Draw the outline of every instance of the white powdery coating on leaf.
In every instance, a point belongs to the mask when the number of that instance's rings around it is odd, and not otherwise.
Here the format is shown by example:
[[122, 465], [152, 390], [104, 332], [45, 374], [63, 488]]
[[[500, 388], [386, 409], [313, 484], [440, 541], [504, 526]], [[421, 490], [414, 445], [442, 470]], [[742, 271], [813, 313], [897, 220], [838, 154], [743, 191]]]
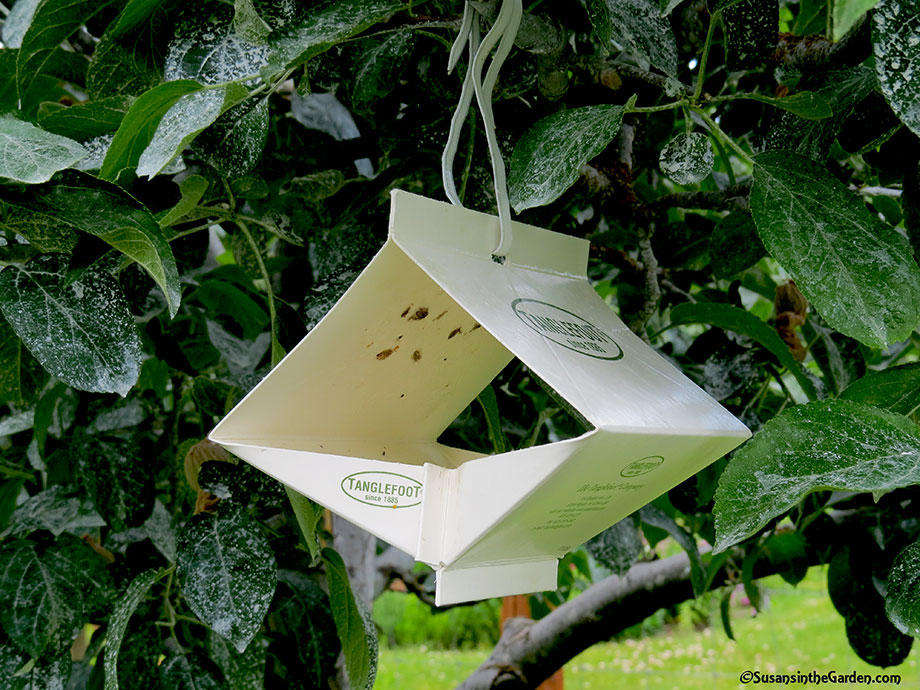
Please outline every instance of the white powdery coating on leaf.
[[677, 183], [683, 185], [695, 184], [703, 179], [712, 172], [714, 161], [714, 152], [708, 136], [698, 133], [684, 133], [678, 135], [668, 143], [660, 153], [659, 163], [662, 171]]
[[104, 690], [118, 690], [119, 686], [117, 678], [117, 665], [118, 653], [130, 618], [136, 608], [156, 579], [158, 574], [156, 570], [149, 570], [137, 576], [130, 584], [124, 595], [116, 605], [109, 623], [104, 660], [105, 678]]
[[905, 418], [877, 408], [843, 400], [830, 400], [794, 407], [769, 422], [756, 436], [737, 452], [720, 480], [714, 511], [716, 519], [717, 550], [722, 550], [754, 534], [772, 519], [796, 505], [801, 498], [815, 490], [881, 491], [920, 483], [920, 432], [914, 424]]
[[831, 327], [870, 346], [882, 347], [907, 337], [920, 322], [920, 271], [912, 256], [907, 240], [890, 226], [869, 212], [860, 199], [813, 161], [788, 151], [774, 151], [756, 155], [751, 200], [751, 210], [760, 236], [769, 252], [792, 276], [801, 290]]
[[72, 167], [78, 170], [87, 171], [95, 171], [101, 168], [109, 148], [114, 138], [114, 133], [100, 135], [83, 142], [82, 146], [88, 151], [88, 155]]
[[165, 114], [158, 125], [153, 138], [140, 157], [137, 168], [137, 175], [153, 177], [165, 169], [196, 135], [214, 122], [222, 112], [225, 95], [224, 88], [194, 92], [183, 96]]
[[255, 522], [244, 509], [225, 502], [219, 506], [217, 514], [200, 514], [188, 522], [180, 535], [178, 557], [179, 576], [185, 598], [198, 617], [242, 652], [258, 631], [271, 601], [276, 586], [276, 563], [270, 547]]
[[510, 163], [508, 183], [510, 201], [516, 211], [547, 204], [559, 198], [577, 179], [582, 166], [604, 149], [619, 132], [624, 110], [621, 106], [600, 105], [561, 111], [539, 121], [526, 132], [516, 144]]
[[610, 19], [610, 32], [612, 41], [635, 56], [643, 69], [654, 67], [671, 76], [676, 76], [678, 58], [676, 40], [668, 20], [662, 17], [660, 8], [649, 0], [606, 0]]
[[913, 70], [920, 67], [920, 0], [880, 0], [873, 13], [873, 40], [877, 75], [882, 92], [896, 114], [915, 133], [920, 134], [920, 79], [913, 79]]
[[116, 392], [125, 396], [139, 376], [141, 355], [140, 340], [126, 301], [116, 281], [99, 267], [90, 267], [75, 281], [66, 286], [67, 256], [60, 254], [47, 254], [34, 259], [22, 267], [10, 266], [0, 272], [0, 302], [3, 314], [27, 347], [47, 371], [77, 389], [95, 392]]
[[36, 184], [48, 181], [55, 172], [70, 167], [88, 155], [87, 150], [78, 143], [70, 139], [42, 130], [35, 126], [18, 120], [10, 116], [0, 118], [0, 176], [27, 183]]

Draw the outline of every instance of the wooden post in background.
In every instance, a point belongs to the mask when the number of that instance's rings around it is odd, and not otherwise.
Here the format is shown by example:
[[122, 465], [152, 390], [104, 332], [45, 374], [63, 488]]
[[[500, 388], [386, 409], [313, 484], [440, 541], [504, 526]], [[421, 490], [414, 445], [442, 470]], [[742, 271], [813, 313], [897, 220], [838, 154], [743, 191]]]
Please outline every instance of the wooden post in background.
[[[510, 618], [519, 617], [531, 618], [531, 612], [527, 595], [505, 596], [502, 601], [501, 623], [503, 627], [505, 621]], [[559, 669], [549, 678], [540, 685], [537, 690], [564, 690], [563, 681], [563, 669]]]

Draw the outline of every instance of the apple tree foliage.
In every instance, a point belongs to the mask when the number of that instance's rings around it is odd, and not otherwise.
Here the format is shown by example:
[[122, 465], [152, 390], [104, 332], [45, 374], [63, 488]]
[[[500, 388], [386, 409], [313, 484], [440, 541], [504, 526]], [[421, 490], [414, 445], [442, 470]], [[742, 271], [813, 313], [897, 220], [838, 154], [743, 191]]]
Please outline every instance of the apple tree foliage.
[[[463, 6], [456, 0], [245, 0], [186, 3], [166, 0], [18, 0], [2, 9], [0, 78], [0, 685], [11, 688], [314, 688], [344, 674], [353, 689], [373, 686], [377, 635], [322, 527], [321, 509], [206, 442], [207, 433], [322, 317], [385, 240], [389, 190], [396, 187], [442, 199], [439, 160], [461, 81], [444, 69]], [[748, 443], [569, 555], [559, 591], [533, 597], [534, 607], [560, 604], [591, 575], [587, 557], [620, 574], [668, 534], [689, 552], [695, 591], [743, 584], [756, 594], [755, 567], [764, 562], [796, 583], [810, 565], [827, 564], [829, 592], [855, 653], [880, 667], [901, 663], [920, 631], [920, 336], [920, 267], [920, 74], [920, 2], [913, 0], [544, 0], [530, 3], [493, 97], [513, 208], [525, 222], [591, 240], [590, 275], [598, 291], [628, 324], [756, 432]], [[486, 452], [558, 440], [583, 433], [582, 420], [522, 365], [514, 362], [444, 433], [443, 441]], [[479, 118], [471, 112], [455, 172], [466, 205], [495, 209]], [[498, 5], [476, 3], [477, 20], [488, 26]]]

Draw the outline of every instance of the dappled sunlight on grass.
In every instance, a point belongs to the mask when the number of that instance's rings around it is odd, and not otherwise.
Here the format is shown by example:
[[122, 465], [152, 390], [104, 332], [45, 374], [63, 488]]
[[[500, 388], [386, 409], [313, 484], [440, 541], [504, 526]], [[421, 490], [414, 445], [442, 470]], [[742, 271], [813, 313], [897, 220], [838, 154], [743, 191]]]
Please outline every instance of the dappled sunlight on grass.
[[[692, 626], [689, 606], [681, 606], [679, 622], [649, 636], [595, 645], [565, 666], [565, 690], [629, 688], [721, 689], [751, 687], [738, 682], [742, 670], [757, 670], [763, 673], [821, 672], [877, 674], [894, 672], [902, 676], [900, 687], [920, 687], [920, 653], [915, 648], [903, 665], [886, 671], [861, 662], [850, 649], [845, 636], [843, 619], [835, 612], [825, 590], [825, 568], [812, 568], [805, 580], [795, 589], [776, 576], [763, 581], [767, 604], [763, 612], [755, 616], [740, 591], [733, 596], [732, 625], [737, 642], [727, 638], [721, 626], [717, 606], [712, 613], [711, 626], [698, 631]], [[454, 687], [488, 656], [488, 650], [436, 651], [417, 647], [382, 649], [376, 690], [440, 690]], [[867, 687], [834, 684], [825, 687]]]

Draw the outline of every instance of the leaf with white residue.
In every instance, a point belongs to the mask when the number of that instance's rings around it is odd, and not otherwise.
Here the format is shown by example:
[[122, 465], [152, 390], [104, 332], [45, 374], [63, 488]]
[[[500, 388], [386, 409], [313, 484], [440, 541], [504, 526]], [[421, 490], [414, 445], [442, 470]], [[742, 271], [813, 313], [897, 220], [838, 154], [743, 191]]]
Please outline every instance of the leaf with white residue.
[[362, 50], [354, 59], [354, 76], [350, 83], [351, 103], [355, 111], [364, 114], [371, 114], [376, 104], [391, 91], [399, 83], [399, 79], [408, 64], [407, 58], [412, 50], [414, 42], [412, 34], [407, 31], [400, 31], [380, 39], [369, 39], [361, 42]]
[[106, 522], [99, 516], [88, 498], [71, 495], [63, 485], [56, 485], [34, 495], [17, 507], [10, 518], [10, 529], [13, 536], [41, 529], [47, 530], [56, 536], [65, 531], [81, 534], [92, 528], [105, 526]]
[[244, 508], [225, 501], [219, 505], [215, 514], [202, 513], [191, 518], [180, 533], [178, 551], [178, 573], [184, 596], [195, 615], [242, 652], [259, 630], [275, 590], [276, 580], [275, 558], [258, 525]]
[[164, 573], [156, 570], [147, 570], [134, 578], [123, 596], [116, 604], [109, 622], [104, 659], [105, 681], [104, 690], [118, 690], [117, 664], [119, 650], [131, 616], [152, 585]]
[[174, 256], [157, 223], [148, 210], [118, 186], [80, 172], [66, 171], [58, 183], [31, 187], [18, 194], [10, 192], [1, 198], [9, 205], [41, 217], [58, 226], [65, 226], [94, 235], [135, 261], [147, 271], [164, 293], [172, 317], [176, 314], [182, 296]]
[[239, 653], [219, 635], [211, 634], [208, 638], [208, 650], [210, 658], [218, 664], [223, 672], [230, 690], [263, 690], [265, 686], [267, 647], [258, 643], [258, 637], [243, 653]]
[[591, 159], [601, 153], [619, 132], [624, 110], [623, 106], [599, 105], [561, 111], [539, 121], [525, 132], [515, 146], [511, 159], [508, 183], [510, 201], [516, 212], [547, 204], [557, 199], [577, 180], [581, 167]]
[[67, 283], [67, 256], [60, 254], [47, 254], [35, 258], [23, 266], [7, 266], [0, 274], [0, 309], [24, 343], [47, 371], [77, 389], [95, 392], [116, 392], [124, 396], [137, 380], [140, 368], [141, 349], [136, 327], [126, 301], [116, 281], [106, 272], [95, 266], [90, 267], [75, 281]]
[[12, 49], [21, 47], [22, 40], [32, 21], [35, 11], [41, 0], [17, 0], [10, 10], [0, 30], [0, 37], [4, 48]]
[[868, 492], [898, 488], [920, 483], [920, 429], [908, 419], [881, 409], [844, 400], [829, 400], [801, 405], [788, 409], [767, 423], [762, 430], [736, 453], [721, 476], [715, 498], [716, 542], [714, 550], [721, 551], [755, 534], [773, 518], [792, 508], [806, 495], [817, 490], [834, 490]]
[[608, 43], [612, 40], [617, 46], [633, 55], [644, 70], [654, 67], [671, 76], [676, 76], [678, 59], [676, 40], [670, 24], [658, 3], [651, 0], [588, 0], [587, 5], [588, 13], [596, 32], [604, 43]]
[[708, 136], [698, 133], [682, 133], [673, 138], [660, 152], [659, 163], [662, 171], [678, 184], [685, 185], [695, 184], [703, 179], [711, 173], [714, 165], [714, 152]]
[[226, 690], [227, 686], [224, 678], [213, 662], [202, 654], [197, 652], [186, 654], [174, 654], [163, 661], [159, 668], [161, 690]]
[[885, 607], [888, 618], [902, 633], [920, 638], [920, 542], [915, 542], [901, 551], [895, 559], [888, 576]]
[[358, 34], [403, 8], [405, 3], [400, 0], [338, 0], [340, 1], [313, 11], [291, 26], [275, 32], [268, 38], [271, 48], [270, 67], [277, 70], [294, 68], [327, 50], [336, 44]]
[[62, 136], [45, 131], [31, 124], [18, 120], [11, 116], [0, 117], [0, 177], [5, 177], [16, 181], [34, 184], [48, 181], [55, 172], [72, 166], [87, 156], [87, 150], [77, 142]]
[[586, 545], [588, 552], [602, 565], [617, 575], [624, 575], [636, 561], [643, 548], [643, 544], [637, 521], [633, 515], [624, 518], [588, 541]]
[[913, 78], [913, 68], [920, 68], [920, 0], [880, 0], [873, 14], [873, 42], [876, 70], [882, 92], [897, 116], [916, 134], [920, 134], [920, 79]]
[[153, 177], [163, 171], [175, 157], [181, 153], [195, 137], [207, 128], [228, 108], [243, 100], [247, 94], [246, 90], [238, 85], [232, 85], [219, 89], [198, 91], [183, 96], [168, 110], [159, 122], [151, 142], [140, 156], [137, 165], [137, 175]]
[[759, 234], [769, 252], [791, 275], [802, 292], [831, 327], [870, 346], [880, 348], [909, 336], [920, 321], [920, 272], [905, 238], [867, 209], [860, 199], [814, 161], [788, 151], [770, 151], [755, 157], [754, 178], [750, 204]]
[[833, 111], [826, 98], [819, 93], [810, 91], [803, 91], [780, 98], [751, 93], [745, 94], [738, 94], [738, 98], [753, 100], [765, 103], [792, 113], [803, 119], [814, 120], [824, 119], [833, 116]]

